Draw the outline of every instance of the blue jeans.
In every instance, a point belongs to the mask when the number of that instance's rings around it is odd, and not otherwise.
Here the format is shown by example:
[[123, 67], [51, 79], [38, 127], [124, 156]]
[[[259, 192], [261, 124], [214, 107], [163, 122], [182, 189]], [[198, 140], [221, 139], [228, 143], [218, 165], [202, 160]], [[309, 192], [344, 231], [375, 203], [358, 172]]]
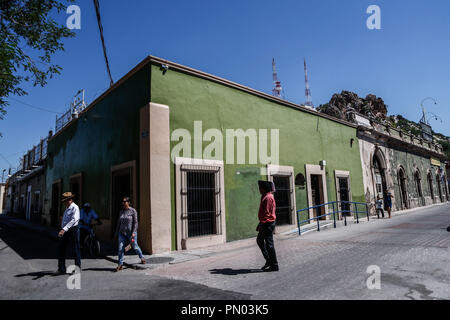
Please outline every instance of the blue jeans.
[[134, 242], [130, 242], [131, 240], [131, 235], [126, 236], [119, 232], [118, 238], [119, 242], [118, 251], [118, 257], [119, 261], [118, 264], [121, 265], [123, 264], [123, 261], [125, 246], [131, 243], [132, 247], [132, 248], [139, 256], [139, 258], [143, 259], [144, 257], [140, 248], [138, 245], [137, 240], [137, 232], [136, 232], [134, 240]]

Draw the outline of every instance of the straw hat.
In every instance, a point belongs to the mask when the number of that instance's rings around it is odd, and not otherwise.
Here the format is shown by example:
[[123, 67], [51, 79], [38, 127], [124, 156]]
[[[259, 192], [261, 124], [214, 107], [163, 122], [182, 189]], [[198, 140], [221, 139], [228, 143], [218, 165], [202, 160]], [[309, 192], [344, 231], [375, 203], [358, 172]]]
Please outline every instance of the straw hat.
[[62, 197], [62, 201], [60, 202], [63, 202], [67, 200], [72, 199], [76, 196], [70, 192], [66, 192], [64, 193], [63, 193]]

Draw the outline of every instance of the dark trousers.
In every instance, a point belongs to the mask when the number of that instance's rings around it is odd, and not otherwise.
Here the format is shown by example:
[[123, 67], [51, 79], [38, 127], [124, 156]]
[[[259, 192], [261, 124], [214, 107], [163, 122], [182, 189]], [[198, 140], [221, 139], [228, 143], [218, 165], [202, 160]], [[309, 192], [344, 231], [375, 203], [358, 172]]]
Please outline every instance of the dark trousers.
[[384, 217], [384, 213], [383, 209], [380, 208], [376, 209], [377, 213], [377, 215], [378, 219], [380, 216], [380, 212], [382, 216], [383, 219]]
[[75, 257], [75, 265], [81, 269], [80, 243], [80, 233], [79, 228], [80, 227], [76, 226], [71, 228], [66, 232], [64, 233], [63, 237], [59, 239], [58, 258], [58, 270], [62, 272], [66, 272], [66, 267], [65, 263], [67, 247], [68, 247], [69, 243], [72, 245], [74, 251]]
[[257, 243], [264, 257], [270, 266], [278, 266], [275, 249], [274, 245], [273, 234], [275, 227], [275, 222], [269, 223], [260, 224], [259, 232], [257, 238]]

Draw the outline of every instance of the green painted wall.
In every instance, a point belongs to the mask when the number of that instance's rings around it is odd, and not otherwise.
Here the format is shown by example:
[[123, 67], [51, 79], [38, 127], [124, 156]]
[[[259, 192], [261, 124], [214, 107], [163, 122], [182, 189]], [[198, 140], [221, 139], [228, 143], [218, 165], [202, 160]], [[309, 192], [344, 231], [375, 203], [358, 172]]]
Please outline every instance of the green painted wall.
[[[320, 160], [326, 160], [328, 196], [329, 201], [335, 200], [336, 194], [334, 179], [334, 170], [350, 170], [353, 201], [364, 201], [361, 163], [356, 129], [324, 118], [281, 105], [260, 97], [220, 84], [171, 69], [163, 75], [158, 65], [152, 65], [151, 88], [152, 102], [168, 105], [170, 109], [170, 126], [171, 132], [178, 128], [184, 128], [193, 133], [194, 121], [201, 120], [203, 125], [203, 132], [210, 128], [220, 129], [225, 137], [225, 129], [256, 129], [263, 128], [280, 130], [280, 165], [294, 166], [295, 174], [301, 173], [305, 174], [305, 164], [318, 165]], [[225, 189], [227, 236], [228, 241], [256, 235], [255, 227], [258, 222], [257, 215], [260, 197], [257, 185], [257, 180], [266, 178], [260, 175], [260, 165], [225, 164]], [[296, 188], [297, 209], [307, 207], [306, 189]], [[175, 244], [175, 199], [174, 188], [172, 188], [172, 210], [173, 248]], [[171, 172], [172, 183], [175, 181], [173, 165]], [[174, 141], [171, 145], [171, 149], [179, 143]], [[203, 142], [203, 149], [209, 144]], [[350, 139], [355, 139], [351, 147]]]
[[[210, 128], [217, 128], [225, 135], [225, 129], [280, 129], [280, 165], [293, 166], [295, 175], [299, 173], [305, 174], [305, 164], [319, 164], [319, 160], [326, 160], [328, 201], [336, 200], [336, 193], [334, 179], [334, 170], [350, 171], [353, 201], [364, 201], [361, 163], [356, 129], [318, 116], [290, 108], [251, 94], [171, 69], [163, 75], [158, 65], [147, 65], [127, 80], [48, 143], [47, 195], [46, 212], [50, 210], [52, 182], [58, 179], [63, 180], [63, 190], [69, 190], [69, 176], [83, 172], [83, 201], [89, 201], [102, 218], [110, 218], [110, 170], [112, 166], [136, 159], [137, 179], [136, 183], [139, 190], [139, 109], [150, 101], [168, 105], [170, 109], [170, 129], [186, 128], [193, 134], [194, 121], [201, 119], [204, 131]], [[254, 236], [260, 197], [256, 180], [267, 178], [260, 174], [261, 165], [225, 164], [225, 190], [227, 237], [228, 241]], [[175, 186], [174, 165], [171, 169], [172, 196], [172, 247], [175, 248], [176, 223], [175, 218]], [[306, 189], [295, 188], [297, 210], [307, 207]], [[178, 142], [171, 142], [172, 149]], [[135, 206], [138, 210], [139, 197]], [[209, 144], [203, 142], [203, 149]], [[353, 146], [349, 143], [354, 138]], [[268, 148], [270, 155], [270, 142]]]
[[[139, 174], [139, 109], [150, 101], [150, 66], [147, 65], [114, 90], [92, 108], [81, 115], [79, 119], [67, 127], [48, 142], [48, 164], [46, 180], [47, 194], [46, 212], [49, 214], [52, 192], [52, 182], [62, 178], [62, 189], [65, 191], [69, 190], [69, 179], [71, 175], [83, 172], [83, 202], [90, 202], [101, 218], [110, 218], [110, 182], [111, 166], [129, 161], [136, 160], [137, 177]], [[134, 205], [138, 208], [139, 202]], [[137, 187], [139, 190], [139, 184], [137, 180]]]

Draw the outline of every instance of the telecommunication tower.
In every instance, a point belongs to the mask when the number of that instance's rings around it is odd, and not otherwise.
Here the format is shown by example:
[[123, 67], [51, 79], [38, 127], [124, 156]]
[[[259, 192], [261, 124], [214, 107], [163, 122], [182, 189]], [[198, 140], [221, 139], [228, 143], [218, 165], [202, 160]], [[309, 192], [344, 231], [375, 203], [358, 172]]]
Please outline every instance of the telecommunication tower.
[[281, 83], [278, 79], [276, 68], [275, 59], [274, 60], [273, 58], [272, 63], [273, 79], [274, 87], [272, 91], [273, 96], [280, 98], [281, 98], [281, 94], [282, 90]]
[[306, 99], [305, 106], [308, 106], [314, 108], [314, 106], [312, 102], [311, 93], [309, 85], [308, 75], [307, 71], [306, 60], [304, 57], [304, 64], [305, 82], [305, 95]]

